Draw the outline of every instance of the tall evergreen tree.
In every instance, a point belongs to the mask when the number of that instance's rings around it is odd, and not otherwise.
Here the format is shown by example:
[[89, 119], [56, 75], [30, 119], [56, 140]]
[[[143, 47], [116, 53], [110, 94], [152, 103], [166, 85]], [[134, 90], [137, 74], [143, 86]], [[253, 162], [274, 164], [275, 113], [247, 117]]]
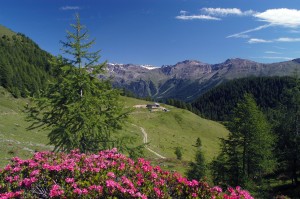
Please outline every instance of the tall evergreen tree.
[[279, 167], [278, 171], [291, 178], [292, 182], [296, 185], [299, 184], [298, 178], [300, 169], [300, 80], [296, 75], [294, 85], [292, 88], [285, 90], [286, 96], [285, 103], [282, 104], [277, 111], [280, 114], [276, 114], [277, 118], [275, 129], [279, 138], [277, 144], [277, 154], [279, 158]]
[[252, 182], [260, 184], [263, 176], [272, 172], [276, 166], [276, 161], [273, 153], [275, 141], [275, 136], [272, 134], [270, 126], [262, 112], [260, 111], [251, 95], [246, 94], [243, 101], [238, 104], [235, 110], [232, 118], [229, 122], [227, 126], [230, 131], [228, 139], [224, 139], [222, 142], [221, 156], [224, 158], [218, 158], [224, 160], [223, 164], [226, 168], [226, 176], [223, 180], [233, 179], [229, 183], [232, 185], [245, 184], [249, 182]]
[[104, 80], [99, 80], [95, 75], [104, 70], [106, 63], [96, 65], [100, 57], [98, 52], [88, 52], [94, 40], [87, 43], [88, 35], [80, 21], [80, 17], [76, 13], [76, 23], [71, 25], [74, 31], [67, 31], [67, 42], [63, 42], [63, 51], [75, 59], [64, 59], [60, 58], [53, 63], [54, 67], [53, 74], [57, 77], [57, 81], [51, 83], [40, 99], [35, 99], [36, 105], [29, 108], [30, 118], [36, 120], [31, 127], [43, 126], [50, 127], [51, 130], [49, 134], [50, 144], [54, 145], [56, 151], [69, 151], [75, 148], [79, 148], [83, 152], [94, 152], [99, 150], [113, 147], [115, 142], [112, 138], [111, 133], [120, 128], [122, 123], [127, 116], [118, 100], [119, 96], [119, 92], [111, 87], [110, 81]]

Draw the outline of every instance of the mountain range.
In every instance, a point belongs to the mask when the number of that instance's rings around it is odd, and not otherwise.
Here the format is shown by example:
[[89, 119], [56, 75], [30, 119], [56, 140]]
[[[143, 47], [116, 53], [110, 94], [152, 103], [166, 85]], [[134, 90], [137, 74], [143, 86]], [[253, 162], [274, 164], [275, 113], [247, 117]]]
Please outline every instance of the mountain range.
[[[226, 81], [239, 78], [255, 76], [291, 76], [300, 66], [300, 59], [295, 59], [290, 61], [267, 64], [259, 63], [244, 59], [237, 58], [233, 59], [227, 59], [224, 63], [214, 64], [205, 63], [195, 60], [187, 60], [179, 62], [174, 65], [165, 65], [158, 67], [147, 65], [123, 64], [117, 64], [107, 63], [107, 73], [98, 77], [110, 78], [114, 87], [122, 88], [133, 93], [139, 97], [150, 97], [158, 101], [170, 98], [191, 102], [210, 89]], [[31, 39], [20, 33], [16, 33], [5, 27], [0, 25], [0, 84], [9, 90], [16, 96], [25, 96], [42, 88], [44, 84], [49, 77], [50, 71], [49, 61], [52, 56], [38, 47]]]
[[107, 74], [98, 76], [101, 78], [110, 78], [114, 87], [123, 88], [134, 93], [137, 97], [150, 97], [156, 100], [163, 100], [169, 98], [182, 100], [188, 102], [192, 101], [210, 89], [226, 81], [239, 78], [250, 77], [277, 76], [290, 76], [300, 69], [300, 59], [296, 59], [289, 61], [268, 64], [260, 63], [244, 59], [236, 58], [232, 59], [227, 59], [225, 62], [217, 64], [209, 64], [194, 60], [187, 60], [179, 62], [174, 65], [164, 65], [160, 67], [149, 66], [147, 65], [123, 64], [119, 64], [107, 63]]

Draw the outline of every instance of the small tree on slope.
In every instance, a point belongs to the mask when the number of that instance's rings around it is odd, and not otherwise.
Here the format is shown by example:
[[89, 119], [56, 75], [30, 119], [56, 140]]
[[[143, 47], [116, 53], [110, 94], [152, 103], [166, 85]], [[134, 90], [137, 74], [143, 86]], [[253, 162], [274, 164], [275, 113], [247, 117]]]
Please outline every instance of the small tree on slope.
[[190, 167], [186, 174], [189, 180], [190, 179], [195, 179], [199, 180], [203, 178], [204, 177], [206, 172], [206, 168], [205, 161], [203, 153], [201, 146], [202, 148], [202, 146], [200, 138], [197, 138], [195, 147], [197, 147], [197, 149], [195, 157], [195, 162], [190, 162], [189, 167], [190, 165]]
[[87, 32], [80, 22], [80, 17], [76, 13], [76, 23], [71, 25], [73, 32], [67, 30], [67, 42], [62, 42], [64, 52], [75, 59], [64, 59], [60, 58], [54, 61], [54, 74], [56, 77], [56, 81], [49, 84], [47, 90], [43, 93], [41, 98], [34, 99], [36, 105], [29, 108], [30, 118], [35, 121], [30, 128], [34, 128], [39, 126], [50, 127], [50, 132], [48, 136], [51, 144], [55, 145], [55, 151], [69, 151], [75, 148], [79, 148], [83, 152], [94, 152], [99, 150], [113, 147], [114, 143], [111, 137], [111, 133], [120, 128], [122, 123], [127, 116], [118, 100], [120, 93], [116, 90], [112, 89], [110, 82], [106, 80], [100, 80], [96, 78], [96, 74], [104, 71], [105, 63], [96, 65], [100, 57], [98, 52], [89, 52], [90, 47], [94, 44], [94, 40], [87, 42], [88, 36]]

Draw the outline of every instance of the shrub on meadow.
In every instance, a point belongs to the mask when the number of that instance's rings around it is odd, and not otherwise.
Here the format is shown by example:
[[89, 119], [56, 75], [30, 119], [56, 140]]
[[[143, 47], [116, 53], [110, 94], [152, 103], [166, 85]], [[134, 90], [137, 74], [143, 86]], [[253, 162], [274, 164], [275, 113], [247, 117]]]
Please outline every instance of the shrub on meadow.
[[111, 150], [101, 151], [97, 154], [87, 154], [81, 153], [77, 150], [73, 150], [69, 154], [63, 153], [40, 152], [35, 153], [32, 159], [22, 160], [18, 157], [12, 158], [12, 163], [8, 165], [0, 171], [0, 199], [15, 198], [126, 198], [140, 198], [144, 199], [149, 198], [199, 198], [208, 199], [213, 198], [240, 199], [238, 198], [252, 199], [251, 195], [246, 191], [238, 187], [236, 189], [230, 188], [225, 194], [220, 187], [211, 187], [205, 182], [201, 182], [194, 180], [189, 181], [178, 173], [163, 171], [159, 166], [151, 166], [150, 162], [140, 158], [136, 162], [122, 154], [117, 153], [116, 149]]

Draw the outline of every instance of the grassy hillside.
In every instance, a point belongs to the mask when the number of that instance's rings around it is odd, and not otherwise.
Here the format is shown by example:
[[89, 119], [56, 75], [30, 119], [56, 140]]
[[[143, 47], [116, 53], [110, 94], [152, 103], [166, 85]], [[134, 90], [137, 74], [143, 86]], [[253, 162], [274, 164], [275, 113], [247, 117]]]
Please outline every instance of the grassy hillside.
[[[144, 128], [148, 136], [149, 143], [148, 147], [158, 153], [167, 158], [162, 160], [152, 153], [145, 149], [145, 157], [163, 165], [169, 169], [175, 169], [183, 172], [188, 160], [193, 160], [195, 152], [195, 147], [193, 147], [196, 141], [197, 137], [201, 137], [204, 153], [209, 162], [218, 151], [218, 138], [227, 136], [227, 131], [223, 126], [218, 123], [201, 118], [190, 112], [170, 106], [162, 105], [171, 111], [167, 112], [160, 111], [156, 112], [151, 112], [147, 109], [141, 108], [134, 108], [130, 116], [129, 121], [124, 128], [118, 133], [121, 135], [129, 135], [135, 137], [135, 145], [143, 144], [143, 136], [140, 127]], [[0, 86], [0, 142], [3, 142], [0, 146], [0, 165], [1, 167], [8, 163], [9, 159], [14, 156], [29, 157], [36, 150], [49, 150], [52, 146], [47, 146], [48, 140], [46, 130], [25, 130], [31, 124], [25, 121], [25, 113], [21, 111], [28, 101], [24, 99], [15, 99], [4, 89]], [[127, 107], [132, 107], [139, 104], [147, 104], [148, 102], [132, 98], [122, 97], [121, 99]], [[176, 146], [182, 147], [183, 157], [183, 161], [177, 161], [174, 152]]]
[[[192, 160], [194, 157], [195, 147], [193, 146], [196, 142], [196, 138], [200, 137], [202, 141], [202, 147], [208, 162], [217, 154], [219, 138], [222, 138], [226, 136], [228, 132], [222, 125], [216, 122], [204, 119], [186, 110], [180, 109], [170, 106], [161, 104], [171, 111], [167, 112], [159, 111], [151, 112], [147, 109], [141, 108], [135, 108], [130, 117], [130, 122], [138, 126], [135, 131], [141, 132], [138, 127], [143, 127], [148, 134], [149, 148], [168, 158], [176, 158], [174, 153], [176, 145], [183, 148], [183, 160]], [[131, 107], [138, 104], [146, 104], [150, 102], [129, 98], [124, 98], [125, 104], [126, 106]]]
[[22, 99], [16, 99], [11, 96], [3, 87], [0, 87], [0, 143], [0, 165], [1, 167], [8, 163], [9, 159], [14, 156], [26, 157], [30, 157], [32, 153], [36, 150], [47, 150], [51, 149], [50, 147], [45, 145], [48, 142], [47, 137], [47, 133], [44, 131], [36, 131], [38, 130], [30, 131], [25, 130], [30, 124], [25, 121], [25, 114], [21, 111], [26, 104], [26, 100]]
[[16, 33], [9, 29], [1, 25], [0, 26], [0, 36], [6, 35], [10, 37], [13, 37], [11, 36], [16, 35]]

